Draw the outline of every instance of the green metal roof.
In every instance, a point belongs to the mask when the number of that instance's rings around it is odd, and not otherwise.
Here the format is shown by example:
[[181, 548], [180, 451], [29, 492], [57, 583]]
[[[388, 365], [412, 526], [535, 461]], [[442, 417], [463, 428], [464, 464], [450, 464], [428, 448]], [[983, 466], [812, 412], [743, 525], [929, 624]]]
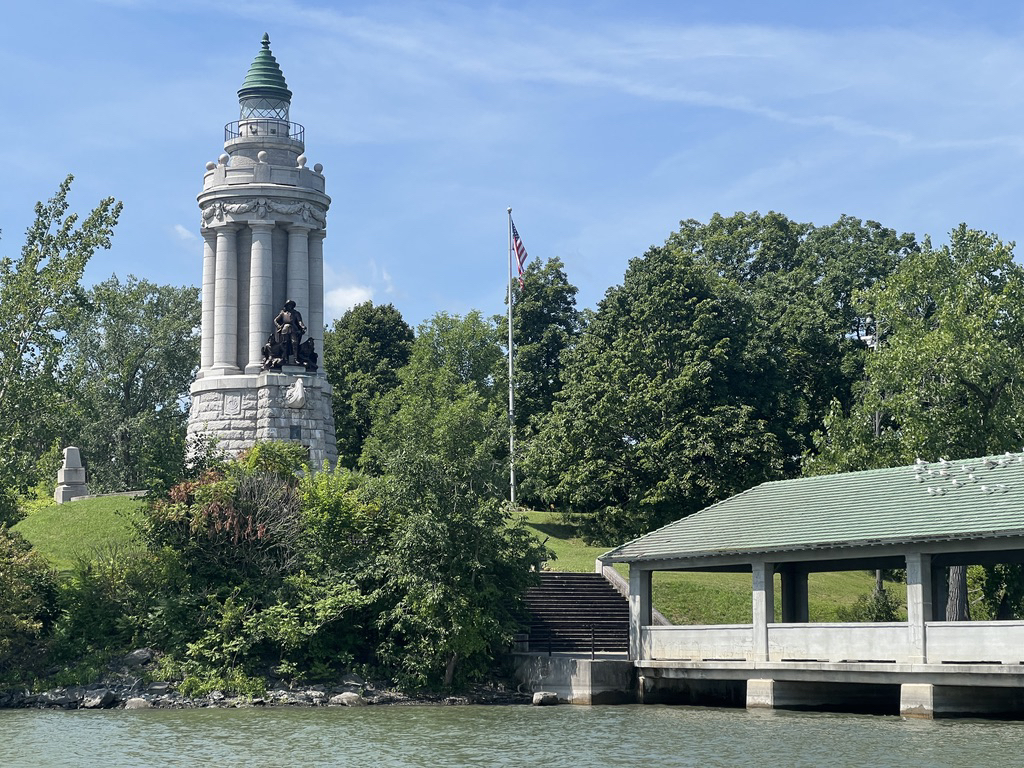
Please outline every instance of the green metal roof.
[[763, 553], [956, 539], [1024, 536], [1024, 453], [956, 461], [922, 462], [910, 466], [812, 477], [764, 483], [623, 545], [606, 554], [603, 559], [618, 562], [702, 558], [749, 553]]
[[269, 34], [264, 34], [262, 41], [262, 48], [253, 61], [242, 85], [238, 92], [239, 99], [260, 96], [287, 101], [291, 99], [292, 93], [288, 88], [282, 71], [270, 49]]

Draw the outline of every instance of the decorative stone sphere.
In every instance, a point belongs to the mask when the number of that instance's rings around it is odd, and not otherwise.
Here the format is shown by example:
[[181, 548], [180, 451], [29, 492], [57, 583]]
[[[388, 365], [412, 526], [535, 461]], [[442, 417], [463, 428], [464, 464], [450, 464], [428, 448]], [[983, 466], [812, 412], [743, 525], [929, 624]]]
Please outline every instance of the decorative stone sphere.
[[266, 164], [268, 155], [266, 151], [260, 151], [257, 156], [259, 162]]
[[313, 168], [314, 171], [319, 174], [322, 173], [323, 169], [323, 165], [320, 163], [316, 163]]
[[297, 161], [297, 166], [300, 168], [304, 168], [307, 161], [307, 157], [303, 154], [298, 156]]
[[224, 153], [219, 156], [218, 160], [221, 165], [227, 165], [230, 159], [228, 154]]
[[206, 170], [214, 170], [216, 166], [216, 164], [212, 161], [208, 161], [205, 166]]

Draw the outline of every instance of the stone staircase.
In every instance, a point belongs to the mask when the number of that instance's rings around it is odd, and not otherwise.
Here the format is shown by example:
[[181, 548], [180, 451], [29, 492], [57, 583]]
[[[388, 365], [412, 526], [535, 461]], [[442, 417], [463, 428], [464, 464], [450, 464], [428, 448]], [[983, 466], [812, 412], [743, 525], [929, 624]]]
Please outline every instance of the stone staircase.
[[600, 573], [578, 573], [542, 572], [540, 585], [530, 588], [527, 594], [527, 604], [532, 618], [528, 630], [530, 652], [540, 652], [589, 654], [593, 651], [599, 653], [627, 653], [629, 625], [628, 603]]

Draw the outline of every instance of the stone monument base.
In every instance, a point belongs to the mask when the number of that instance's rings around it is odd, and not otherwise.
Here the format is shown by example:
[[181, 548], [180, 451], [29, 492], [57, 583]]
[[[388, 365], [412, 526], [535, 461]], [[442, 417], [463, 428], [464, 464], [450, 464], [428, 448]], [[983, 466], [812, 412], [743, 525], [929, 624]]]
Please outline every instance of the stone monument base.
[[283, 441], [300, 443], [308, 449], [311, 468], [320, 468], [325, 460], [333, 468], [337, 461], [336, 435], [331, 402], [332, 389], [324, 376], [289, 366], [289, 371], [269, 371], [251, 374], [203, 376], [191, 385], [192, 400], [187, 431], [189, 437], [201, 435], [216, 439], [218, 449], [234, 456], [262, 441]]
[[63, 463], [61, 468], [58, 472], [57, 483], [54, 494], [54, 499], [58, 504], [62, 504], [76, 497], [85, 496], [89, 493], [86, 481], [86, 473], [81, 461], [80, 452], [77, 447], [69, 446], [63, 450]]

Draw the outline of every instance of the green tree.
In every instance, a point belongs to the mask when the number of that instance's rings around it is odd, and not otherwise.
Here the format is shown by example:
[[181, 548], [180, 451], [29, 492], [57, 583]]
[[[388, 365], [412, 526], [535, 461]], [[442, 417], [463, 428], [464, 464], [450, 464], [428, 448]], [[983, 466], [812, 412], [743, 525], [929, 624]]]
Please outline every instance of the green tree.
[[762, 380], [762, 387], [776, 399], [770, 423], [783, 448], [787, 476], [799, 472], [799, 457], [812, 446], [812, 434], [820, 429], [833, 399], [848, 408], [853, 398], [853, 387], [860, 379], [866, 347], [866, 318], [858, 313], [852, 297], [889, 274], [916, 245], [912, 235], [901, 235], [874, 222], [843, 216], [833, 224], [824, 227], [795, 223], [779, 213], [723, 215], [715, 214], [707, 224], [689, 219], [667, 241], [742, 287], [754, 309], [753, 342], [775, 361], [773, 379]]
[[777, 377], [772, 360], [751, 343], [753, 318], [750, 302], [733, 281], [720, 276], [671, 241], [630, 262], [623, 285], [609, 290], [566, 362], [564, 387], [525, 456], [526, 472], [548, 478], [548, 500], [570, 511], [588, 539], [610, 543], [640, 534], [781, 473], [782, 457], [778, 440], [768, 427], [774, 395], [764, 383]]
[[390, 304], [377, 306], [368, 301], [351, 308], [324, 334], [324, 370], [333, 389], [333, 407], [340, 462], [350, 468], [355, 468], [370, 429], [372, 404], [377, 397], [390, 391], [398, 385], [398, 371], [409, 361], [414, 334], [397, 309]]
[[[553, 258], [543, 262], [536, 260], [530, 262], [524, 271], [522, 289], [515, 283], [513, 287], [513, 341], [515, 348], [514, 364], [516, 428], [519, 436], [525, 438], [532, 431], [529, 426], [534, 419], [550, 411], [556, 395], [563, 386], [562, 352], [573, 345], [580, 332], [581, 318], [575, 299], [577, 288], [569, 282], [561, 259]], [[507, 346], [508, 326], [507, 315], [498, 319], [498, 336]], [[507, 365], [501, 362], [496, 379], [507, 387]]]
[[374, 498], [394, 523], [393, 534], [381, 553], [376, 601], [381, 662], [397, 669], [409, 684], [447, 687], [481, 673], [519, 625], [523, 594], [545, 553], [501, 500], [504, 488], [507, 426], [502, 397], [496, 397], [492, 373], [501, 353], [495, 326], [475, 311], [462, 318], [441, 313], [419, 329], [409, 364], [399, 372], [400, 385], [378, 402], [372, 433], [364, 449], [364, 463], [375, 470]]
[[409, 364], [399, 371], [399, 386], [379, 399], [375, 405], [371, 434], [365, 443], [361, 463], [372, 474], [384, 472], [392, 456], [409, 445], [433, 445], [434, 453], [454, 463], [465, 461], [468, 454], [474, 455], [473, 466], [487, 466], [494, 477], [500, 476], [501, 445], [508, 446], [501, 436], [504, 411], [502, 398], [498, 396], [493, 374], [501, 353], [496, 327], [476, 310], [463, 317], [442, 312], [419, 327]]
[[[808, 474], [910, 464], [917, 457], [974, 457], [1018, 449], [1024, 439], [1024, 354], [1019, 341], [1024, 331], [1024, 269], [1013, 260], [1012, 246], [1003, 243], [996, 237], [961, 225], [951, 233], [950, 244], [936, 248], [926, 239], [919, 252], [911, 253], [891, 276], [860, 295], [861, 314], [874, 318], [878, 344], [865, 362], [865, 378], [849, 414], [837, 402], [832, 408], [823, 431], [816, 436], [816, 454], [808, 456], [805, 463]], [[951, 567], [949, 619], [966, 618], [966, 567]], [[997, 580], [994, 572], [985, 588], [988, 595], [1020, 593], [1020, 589]]]
[[74, 421], [62, 430], [66, 441], [78, 445], [89, 463], [90, 481], [99, 490], [114, 491], [152, 487], [169, 487], [181, 473], [185, 455], [186, 404], [198, 357], [200, 305], [196, 287], [161, 286], [130, 276], [123, 282], [114, 276], [87, 291], [84, 306], [66, 336], [61, 377]]
[[123, 207], [112, 198], [106, 198], [83, 220], [67, 210], [72, 177], [67, 177], [47, 204], [36, 203], [34, 222], [29, 226], [19, 259], [0, 259], [0, 306], [5, 307], [0, 323], [0, 412], [18, 417], [5, 419], [0, 435], [0, 486], [24, 490], [36, 482], [31, 470], [36, 458], [50, 448], [60, 414], [56, 404], [58, 385], [55, 376], [69, 322], [82, 299], [80, 284], [86, 264], [97, 249], [110, 247], [112, 233]]
[[810, 472], [839, 471], [910, 463], [917, 457], [982, 456], [1020, 447], [1024, 431], [1024, 352], [1018, 342], [1024, 329], [1024, 270], [1013, 261], [1012, 248], [991, 235], [960, 226], [951, 233], [951, 244], [935, 248], [926, 240], [919, 253], [912, 254], [885, 282], [860, 295], [864, 314], [877, 319], [878, 347], [865, 361], [865, 380], [849, 415], [836, 406], [818, 440], [819, 453], [806, 461]]

